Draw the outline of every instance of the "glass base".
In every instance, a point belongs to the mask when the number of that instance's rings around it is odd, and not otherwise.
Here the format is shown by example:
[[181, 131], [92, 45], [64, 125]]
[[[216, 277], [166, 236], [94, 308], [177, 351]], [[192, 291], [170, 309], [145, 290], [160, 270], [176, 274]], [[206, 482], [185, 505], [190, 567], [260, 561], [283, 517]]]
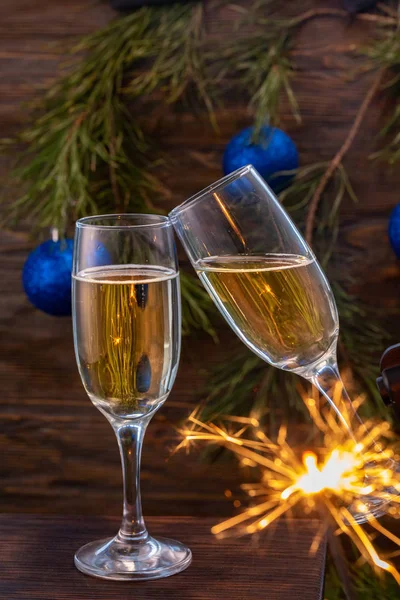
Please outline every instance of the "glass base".
[[[389, 486], [384, 489], [386, 496], [382, 495], [379, 497], [373, 495], [373, 494], [362, 497], [362, 502], [368, 511], [360, 512], [358, 506], [358, 502], [354, 502], [349, 508], [349, 511], [356, 522], [361, 525], [368, 522], [368, 517], [372, 516], [377, 519], [386, 514], [394, 498], [399, 497], [400, 493], [396, 488]], [[400, 471], [400, 464], [391, 459], [386, 464], [393, 472], [398, 474]], [[368, 483], [368, 478], [366, 478], [366, 483]]]
[[151, 580], [170, 576], [184, 570], [190, 565], [192, 557], [190, 549], [177, 541], [164, 538], [155, 539], [149, 536], [145, 539], [132, 545], [119, 540], [118, 537], [99, 540], [86, 544], [77, 551], [74, 558], [75, 566], [82, 572], [89, 575], [110, 580]]
[[[355, 502], [354, 504], [350, 505], [348, 509], [353, 518], [355, 522], [361, 525], [368, 522], [368, 517], [372, 516], [377, 519], [381, 517], [385, 514], [390, 503], [389, 501], [371, 496], [363, 499], [363, 504], [366, 506], [367, 510], [366, 512], [360, 512], [357, 505], [359, 503]], [[398, 492], [395, 493], [398, 495]]]

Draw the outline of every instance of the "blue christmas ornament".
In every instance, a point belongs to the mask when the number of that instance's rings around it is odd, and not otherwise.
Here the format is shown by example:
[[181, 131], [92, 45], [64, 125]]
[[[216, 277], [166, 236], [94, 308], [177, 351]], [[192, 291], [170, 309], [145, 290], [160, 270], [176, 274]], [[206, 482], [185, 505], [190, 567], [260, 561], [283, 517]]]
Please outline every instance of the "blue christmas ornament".
[[290, 183], [292, 175], [273, 177], [275, 173], [282, 171], [289, 171], [298, 168], [299, 163], [297, 147], [290, 137], [280, 129], [268, 126], [263, 126], [260, 132], [258, 143], [251, 142], [254, 131], [254, 127], [249, 127], [241, 131], [230, 140], [226, 147], [223, 158], [223, 170], [226, 175], [248, 164], [252, 164], [274, 191], [278, 192]]
[[24, 290], [28, 298], [35, 307], [51, 315], [62, 316], [71, 314], [71, 280], [73, 245], [73, 240], [69, 239], [58, 241], [48, 240], [40, 245], [30, 253], [24, 265], [22, 277]]
[[152, 376], [152, 372], [150, 360], [146, 354], [142, 354], [136, 369], [136, 386], [137, 390], [141, 393], [146, 393], [150, 389]]
[[109, 265], [112, 264], [112, 259], [110, 254], [104, 244], [100, 242], [95, 243], [93, 248], [88, 249], [87, 253], [86, 268], [90, 268]]
[[400, 204], [398, 204], [393, 210], [390, 216], [388, 230], [388, 232], [390, 243], [397, 257], [400, 258]]

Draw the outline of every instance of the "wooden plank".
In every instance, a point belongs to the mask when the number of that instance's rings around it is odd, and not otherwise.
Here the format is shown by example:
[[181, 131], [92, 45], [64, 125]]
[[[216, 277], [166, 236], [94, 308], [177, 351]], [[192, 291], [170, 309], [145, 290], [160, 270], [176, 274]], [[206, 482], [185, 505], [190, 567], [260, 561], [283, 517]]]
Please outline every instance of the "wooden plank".
[[240, 538], [218, 541], [210, 534], [212, 519], [174, 518], [149, 518], [150, 533], [176, 538], [187, 544], [193, 552], [193, 562], [186, 571], [170, 578], [151, 582], [108, 582], [83, 575], [73, 567], [73, 552], [87, 541], [115, 534], [118, 525], [117, 521], [108, 519], [14, 516], [0, 516], [0, 585], [1, 595], [8, 600], [78, 600], [124, 600], [133, 597], [137, 600], [173, 600], [180, 598], [187, 600], [288, 600], [293, 598], [316, 600], [322, 599], [322, 587], [325, 564], [325, 546], [323, 542], [316, 554], [310, 554], [309, 549], [318, 528], [318, 522], [306, 521], [280, 522], [256, 543], [254, 538]]

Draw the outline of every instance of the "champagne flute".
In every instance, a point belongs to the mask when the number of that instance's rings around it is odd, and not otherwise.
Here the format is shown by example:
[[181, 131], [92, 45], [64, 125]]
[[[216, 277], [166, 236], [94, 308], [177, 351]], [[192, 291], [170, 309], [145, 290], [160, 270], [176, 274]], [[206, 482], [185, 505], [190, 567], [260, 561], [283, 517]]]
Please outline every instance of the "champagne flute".
[[172, 227], [166, 216], [126, 214], [88, 217], [77, 221], [73, 265], [73, 318], [75, 353], [82, 382], [91, 401], [109, 421], [117, 437], [122, 461], [124, 495], [122, 524], [115, 538], [93, 541], [79, 549], [75, 555], [75, 566], [84, 573], [103, 578], [118, 580], [145, 580], [169, 576], [185, 569], [191, 562], [191, 551], [178, 541], [162, 538], [154, 539], [147, 531], [142, 514], [139, 482], [141, 449], [146, 428], [153, 415], [169, 396], [177, 372], [180, 352], [181, 318], [179, 275]]
[[[252, 166], [248, 165], [221, 179], [174, 209], [169, 216], [196, 272], [220, 311], [239, 338], [254, 352], [268, 363], [283, 370], [295, 372], [314, 384], [333, 407], [342, 423], [351, 432], [351, 419], [357, 415], [341, 381], [337, 365], [336, 350], [339, 328], [338, 314], [330, 286], [313, 253], [267, 184]], [[340, 410], [333, 397], [333, 390], [341, 388], [341, 404], [346, 410]]]
[[220, 311], [239, 338], [254, 352], [269, 364], [284, 370], [296, 373], [312, 383], [331, 404], [339, 420], [352, 436], [352, 419], [360, 420], [341, 381], [337, 363], [336, 353], [339, 325], [337, 309], [331, 288], [313, 253], [276, 197], [254, 167], [249, 165], [230, 174], [197, 194], [173, 210], [169, 216], [196, 272]]

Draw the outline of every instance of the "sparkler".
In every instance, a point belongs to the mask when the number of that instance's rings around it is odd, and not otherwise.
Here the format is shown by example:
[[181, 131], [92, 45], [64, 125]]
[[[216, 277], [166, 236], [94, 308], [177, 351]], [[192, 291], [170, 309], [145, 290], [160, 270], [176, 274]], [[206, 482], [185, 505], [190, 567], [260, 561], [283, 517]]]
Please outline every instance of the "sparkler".
[[[393, 435], [387, 422], [370, 422], [352, 424], [352, 437], [330, 406], [319, 409], [319, 399], [303, 397], [316, 429], [320, 433], [323, 443], [318, 449], [308, 450], [300, 456], [287, 442], [287, 425], [281, 426], [275, 442], [267, 436], [256, 418], [223, 416], [218, 423], [205, 423], [198, 419], [196, 412], [192, 413], [186, 426], [181, 432], [184, 439], [178, 447], [189, 447], [195, 440], [219, 444], [234, 452], [243, 465], [261, 468], [261, 477], [258, 483], [243, 484], [241, 488], [255, 502], [239, 514], [213, 527], [212, 532], [221, 537], [231, 533], [250, 534], [262, 531], [277, 519], [298, 505], [308, 514], [315, 510], [319, 511], [324, 529], [320, 531], [311, 548], [316, 551], [325, 531], [334, 523], [338, 533], [343, 533], [349, 536], [365, 559], [380, 569], [390, 572], [400, 585], [400, 575], [395, 566], [383, 558], [373, 544], [373, 536], [365, 529], [365, 523], [400, 547], [400, 539], [378, 522], [377, 513], [384, 505], [385, 511], [395, 517], [400, 516], [400, 475], [396, 470], [396, 457]], [[352, 419], [338, 392], [335, 397], [346, 423], [350, 423]], [[360, 398], [352, 404], [357, 409], [361, 402]]]

